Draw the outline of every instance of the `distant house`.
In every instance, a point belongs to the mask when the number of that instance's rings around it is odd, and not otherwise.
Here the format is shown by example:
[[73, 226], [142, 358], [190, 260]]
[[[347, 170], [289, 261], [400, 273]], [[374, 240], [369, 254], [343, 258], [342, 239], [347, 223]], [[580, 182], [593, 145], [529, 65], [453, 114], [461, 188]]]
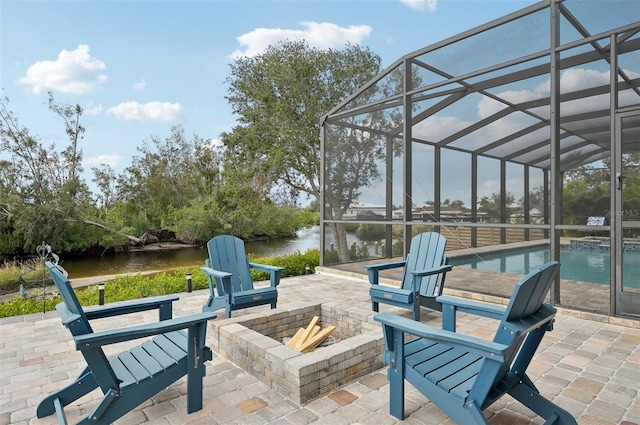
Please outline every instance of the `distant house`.
[[345, 213], [343, 218], [348, 219], [363, 219], [367, 220], [384, 219], [386, 212], [386, 207], [383, 205], [361, 204], [357, 204], [355, 205], [351, 205]]
[[[529, 211], [529, 224], [544, 224], [544, 208], [541, 206], [532, 206]], [[523, 223], [524, 221], [524, 213], [522, 209], [510, 215], [510, 224]]]
[[[464, 207], [460, 208], [455, 208], [447, 206], [441, 206], [440, 211], [440, 217], [439, 221], [452, 222], [472, 222], [472, 213], [471, 209]], [[435, 209], [431, 206], [424, 207], [413, 209], [413, 221], [435, 222]], [[484, 222], [484, 218], [486, 213], [478, 211], [477, 214], [477, 222]]]
[[[384, 219], [386, 216], [385, 206], [364, 204], [358, 204], [350, 206], [343, 218], [348, 219], [369, 220]], [[471, 217], [471, 209], [465, 208], [460, 209], [446, 206], [442, 206], [440, 210], [440, 221], [453, 222], [472, 222]], [[412, 209], [412, 221], [431, 222], [436, 222], [435, 213], [433, 206], [427, 206], [423, 207], [417, 207]], [[397, 209], [392, 211], [392, 220], [402, 220], [404, 217], [404, 209]], [[487, 214], [483, 212], [477, 212], [477, 222], [484, 222], [484, 218]]]

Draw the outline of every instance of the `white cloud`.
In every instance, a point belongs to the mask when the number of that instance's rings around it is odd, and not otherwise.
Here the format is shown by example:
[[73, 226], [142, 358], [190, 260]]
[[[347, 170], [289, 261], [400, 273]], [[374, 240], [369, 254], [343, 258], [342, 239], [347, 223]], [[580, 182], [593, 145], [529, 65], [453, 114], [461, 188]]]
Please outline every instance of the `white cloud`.
[[[610, 82], [609, 70], [599, 71], [590, 69], [576, 68], [573, 68], [562, 71], [561, 76], [560, 85], [562, 94], [574, 92], [600, 86], [607, 86]], [[561, 109], [563, 115], [572, 115], [587, 112], [598, 109], [609, 109], [610, 99], [608, 94], [603, 94], [590, 97], [587, 102], [585, 99], [579, 99], [563, 102]], [[632, 105], [637, 103], [637, 95], [631, 90], [624, 90], [619, 95], [619, 103], [620, 107]], [[548, 78], [533, 90], [544, 95], [549, 97], [550, 85]], [[549, 107], [543, 107], [531, 110], [545, 118], [549, 118]], [[624, 69], [625, 73], [632, 79], [640, 77], [639, 73], [629, 69]], [[618, 77], [618, 81], [622, 81], [622, 77]]]
[[418, 138], [431, 141], [439, 141], [453, 133], [461, 130], [472, 124], [472, 122], [463, 121], [457, 117], [433, 115], [413, 126], [413, 135]]
[[[474, 149], [485, 145], [533, 124], [536, 120], [520, 112], [514, 112], [454, 142], [455, 146]], [[417, 137], [423, 137], [427, 140], [438, 141], [472, 124], [474, 120], [465, 120], [461, 117], [441, 115], [434, 115], [415, 125], [412, 133]], [[561, 72], [561, 90], [563, 94], [609, 84], [609, 72], [578, 68], [572, 68]], [[549, 97], [550, 80], [546, 79], [530, 88], [504, 90], [495, 94], [499, 97], [516, 104], [529, 101]], [[607, 109], [609, 105], [609, 98], [607, 94], [589, 97], [588, 101], [581, 99], [563, 102], [561, 111], [563, 115], [572, 115], [586, 112], [596, 109]], [[477, 119], [483, 119], [506, 108], [505, 104], [483, 95], [477, 104]], [[626, 90], [620, 94], [619, 102], [621, 106], [627, 106], [637, 102], [637, 95], [630, 90]], [[529, 140], [533, 141], [542, 139], [541, 134], [548, 130], [543, 128], [520, 138], [519, 143], [525, 143]], [[543, 118], [549, 118], [550, 107], [546, 104], [530, 110]], [[638, 73], [628, 70], [624, 71], [632, 78], [637, 78]]]
[[437, 10], [438, 2], [437, 0], [399, 0], [402, 4], [414, 10], [423, 11], [434, 12]]
[[242, 35], [237, 38], [242, 48], [237, 50], [230, 55], [232, 59], [245, 56], [252, 57], [260, 54], [266, 50], [269, 46], [288, 39], [293, 41], [304, 40], [312, 47], [323, 48], [331, 48], [343, 46], [348, 43], [359, 44], [362, 40], [370, 35], [373, 29], [369, 26], [365, 25], [342, 27], [332, 23], [321, 23], [307, 21], [299, 23], [304, 28], [299, 30], [291, 29], [267, 28], [258, 28]]
[[84, 106], [83, 111], [83, 113], [87, 115], [97, 115], [101, 113], [103, 109], [102, 105], [94, 105], [92, 101], [90, 101]]
[[94, 157], [87, 158], [84, 162], [84, 165], [89, 166], [99, 166], [103, 164], [108, 165], [114, 169], [123, 159], [123, 157], [117, 154], [113, 154], [109, 155], [104, 154]]
[[94, 91], [107, 80], [107, 75], [99, 73], [107, 68], [105, 63], [91, 56], [89, 46], [81, 44], [73, 51], [62, 50], [55, 61], [44, 60], [36, 62], [27, 69], [26, 75], [18, 79], [16, 83], [22, 85], [31, 86], [31, 91], [36, 95], [40, 94], [43, 90], [50, 89], [61, 93], [82, 94]]
[[224, 148], [224, 145], [221, 139], [215, 138], [209, 138], [211, 139], [206, 139], [204, 144], [213, 150], [220, 149]]
[[107, 110], [107, 114], [116, 116], [116, 118], [128, 121], [134, 120], [143, 121], [160, 121], [167, 122], [176, 121], [181, 118], [183, 111], [183, 106], [178, 103], [160, 102], [149, 102], [145, 104], [141, 104], [135, 101], [131, 101], [122, 103]]
[[142, 78], [140, 82], [135, 83], [133, 86], [134, 89], [137, 90], [141, 91], [145, 89], [147, 84], [144, 78]]

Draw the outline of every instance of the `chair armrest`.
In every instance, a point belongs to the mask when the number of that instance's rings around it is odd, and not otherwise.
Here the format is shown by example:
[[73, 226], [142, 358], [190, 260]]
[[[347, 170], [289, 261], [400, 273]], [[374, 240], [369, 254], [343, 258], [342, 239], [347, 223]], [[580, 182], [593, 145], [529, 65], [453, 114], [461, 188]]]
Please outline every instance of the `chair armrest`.
[[224, 279], [229, 278], [233, 275], [230, 273], [224, 272], [216, 270], [210, 267], [201, 267], [201, 269], [204, 273], [213, 277]]
[[444, 295], [436, 297], [436, 301], [441, 303], [442, 307], [442, 328], [455, 333], [456, 327], [456, 316], [458, 311], [484, 317], [501, 320], [505, 313], [506, 307], [483, 302], [466, 299], [458, 297]]
[[406, 261], [401, 261], [391, 262], [378, 264], [368, 265], [364, 266], [364, 268], [369, 270], [372, 269], [383, 270], [395, 268], [402, 267], [406, 265]]
[[93, 349], [106, 345], [148, 337], [179, 330], [188, 328], [194, 325], [206, 322], [217, 317], [216, 313], [212, 312], [205, 312], [196, 314], [154, 323], [119, 329], [98, 332], [74, 337], [77, 350]]
[[249, 263], [250, 268], [263, 271], [270, 273], [270, 285], [275, 288], [279, 283], [281, 277], [282, 271], [285, 269], [282, 267], [274, 266], [256, 263], [250, 262]]
[[[218, 290], [220, 295], [224, 294], [229, 295], [231, 292], [231, 280], [232, 274], [227, 272], [218, 271], [210, 267], [201, 267], [201, 269], [204, 273], [210, 277], [216, 278], [221, 280], [223, 286], [222, 291]], [[214, 297], [215, 295], [214, 288], [212, 283], [212, 279], [209, 279], [209, 285], [211, 296]]]
[[406, 266], [406, 262], [405, 260], [399, 261], [363, 266], [368, 272], [369, 284], [379, 284], [379, 271], [384, 270], [402, 267]]
[[427, 276], [444, 273], [451, 271], [453, 266], [451, 265], [444, 265], [439, 267], [431, 269], [419, 270], [415, 270], [411, 272], [414, 276], [417, 276], [422, 277]]
[[160, 320], [164, 320], [171, 319], [172, 315], [172, 303], [180, 298], [175, 295], [169, 295], [165, 296], [155, 297], [109, 304], [101, 306], [91, 306], [82, 309], [89, 320], [115, 316], [156, 309], [160, 309]]
[[503, 317], [506, 310], [506, 306], [497, 305], [453, 296], [443, 295], [436, 298], [437, 301], [442, 303], [443, 309], [447, 307], [454, 310], [489, 318], [501, 320]]
[[[412, 288], [414, 292], [421, 291], [421, 281], [423, 277], [434, 275], [438, 275], [443, 274], [442, 281], [444, 283], [444, 275], [452, 269], [452, 265], [445, 264], [436, 268], [412, 271]], [[442, 284], [440, 288], [440, 294], [442, 289]], [[435, 288], [435, 284], [430, 285]]]
[[[448, 331], [435, 328], [431, 326], [406, 318], [389, 313], [381, 313], [374, 316], [374, 320], [383, 324], [383, 326], [406, 333], [431, 340], [435, 342], [443, 344], [453, 348], [457, 348], [497, 361], [503, 361], [505, 352], [509, 347], [506, 345], [493, 342], [469, 335], [463, 335]], [[389, 333], [386, 328], [384, 333], [386, 338]]]
[[268, 272], [273, 272], [282, 271], [285, 269], [282, 267], [274, 266], [257, 263], [249, 262], [249, 267]]

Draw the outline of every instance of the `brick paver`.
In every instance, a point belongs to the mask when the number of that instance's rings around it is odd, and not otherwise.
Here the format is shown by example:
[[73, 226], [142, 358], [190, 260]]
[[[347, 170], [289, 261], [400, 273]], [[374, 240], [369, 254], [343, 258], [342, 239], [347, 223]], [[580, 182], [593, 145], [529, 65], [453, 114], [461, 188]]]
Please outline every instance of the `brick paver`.
[[[588, 321], [579, 313], [564, 311], [557, 318], [554, 331], [546, 335], [529, 369], [530, 376], [544, 395], [574, 414], [580, 424], [640, 424], [640, 326], [634, 321], [620, 322], [628, 326], [609, 323], [607, 318], [591, 317]], [[394, 424], [402, 422], [388, 414], [389, 390], [385, 369], [381, 369], [347, 384], [328, 395], [311, 401], [300, 406], [229, 361], [214, 355], [204, 380], [204, 409], [189, 416], [186, 412], [186, 379], [182, 379], [122, 418], [118, 423], [127, 425], [148, 423], [159, 424]], [[74, 349], [69, 332], [62, 326], [56, 312], [0, 320], [0, 425], [42, 425], [56, 423], [55, 416], [39, 419], [35, 418], [35, 409], [42, 398], [70, 382], [84, 366], [84, 360]], [[326, 297], [321, 301], [359, 305], [369, 311], [368, 282], [327, 273], [283, 279], [279, 287], [279, 308], [286, 308], [289, 303], [317, 301], [319, 296]], [[406, 383], [406, 424], [454, 424], [443, 413], [410, 385]], [[506, 396], [485, 411], [491, 424], [542, 424], [526, 409]], [[198, 312], [208, 297], [207, 290], [182, 294], [174, 307], [175, 317]], [[459, 320], [459, 332], [485, 337], [495, 328], [495, 321], [462, 316]], [[142, 314], [96, 322], [95, 331], [156, 320], [156, 313]], [[65, 409], [71, 424], [93, 407], [102, 393], [95, 391]], [[440, 314], [423, 309], [423, 322], [438, 326]], [[215, 348], [213, 322], [209, 325], [208, 344]], [[233, 313], [241, 315], [263, 310], [267, 305]], [[387, 306], [381, 306], [381, 311], [399, 311]], [[111, 347], [113, 353], [122, 347]]]

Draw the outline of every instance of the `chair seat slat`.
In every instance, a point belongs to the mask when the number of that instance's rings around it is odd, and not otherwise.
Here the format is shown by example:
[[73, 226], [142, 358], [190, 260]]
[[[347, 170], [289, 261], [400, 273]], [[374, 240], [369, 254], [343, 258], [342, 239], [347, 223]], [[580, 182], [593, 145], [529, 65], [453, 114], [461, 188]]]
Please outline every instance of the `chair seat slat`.
[[463, 356], [459, 357], [435, 371], [427, 375], [427, 379], [441, 387], [450, 390], [469, 378], [466, 373], [463, 372], [480, 360], [480, 356], [474, 355], [466, 352]]
[[147, 351], [141, 345], [133, 348], [130, 352], [133, 356], [138, 362], [148, 373], [151, 376], [155, 375], [167, 369], [162, 365]]
[[137, 383], [141, 382], [147, 379], [151, 376], [150, 374], [140, 363], [132, 354], [131, 351], [126, 351], [117, 355], [118, 358], [131, 374], [134, 378]]
[[168, 333], [153, 339], [154, 343], [177, 362], [181, 360], [187, 353], [187, 346], [186, 341], [187, 339], [185, 333], [177, 331], [175, 332]]
[[176, 363], [176, 359], [170, 356], [154, 341], [150, 340], [142, 344], [142, 348], [146, 351], [165, 369]]
[[113, 356], [108, 359], [110, 365], [117, 378], [121, 381], [121, 387], [127, 386], [136, 383], [136, 379], [126, 367], [118, 356]]
[[[450, 363], [456, 360], [465, 354], [465, 353], [458, 350], [450, 348], [438, 355], [415, 365], [413, 368], [423, 376], [427, 377], [439, 369], [444, 367]], [[412, 364], [415, 360], [411, 359]]]

